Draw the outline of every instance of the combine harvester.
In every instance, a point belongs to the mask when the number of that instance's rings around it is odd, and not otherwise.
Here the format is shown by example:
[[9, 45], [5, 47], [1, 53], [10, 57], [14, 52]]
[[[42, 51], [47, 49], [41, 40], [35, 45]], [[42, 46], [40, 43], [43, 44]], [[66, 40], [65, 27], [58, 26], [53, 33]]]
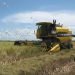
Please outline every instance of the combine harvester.
[[71, 31], [67, 28], [66, 28], [59, 24], [56, 24], [56, 20], [53, 20], [53, 23], [49, 22], [40, 22], [35, 24], [38, 26], [38, 27], [36, 35], [37, 38], [42, 40], [41, 45], [46, 51], [53, 52], [60, 51], [62, 49], [69, 49], [73, 48], [72, 41], [72, 37], [75, 37], [75, 35], [72, 35], [72, 31]]

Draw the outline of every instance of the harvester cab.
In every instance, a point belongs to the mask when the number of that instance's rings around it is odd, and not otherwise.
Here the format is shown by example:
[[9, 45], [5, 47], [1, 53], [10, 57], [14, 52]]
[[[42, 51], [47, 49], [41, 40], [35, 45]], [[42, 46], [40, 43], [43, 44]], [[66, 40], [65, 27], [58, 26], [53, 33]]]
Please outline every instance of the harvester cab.
[[51, 35], [56, 34], [56, 20], [53, 20], [53, 23], [49, 22], [41, 22], [37, 23], [38, 27], [37, 32], [37, 38], [40, 37], [40, 38], [44, 38], [48, 37], [49, 33]]
[[48, 51], [55, 52], [60, 50], [61, 49], [66, 48], [71, 49], [73, 45], [72, 44], [72, 36], [75, 36], [73, 35], [72, 35], [72, 31], [71, 31], [67, 28], [66, 28], [59, 24], [56, 24], [56, 20], [53, 20], [53, 23], [49, 22], [40, 22], [35, 24], [38, 26], [38, 27], [36, 35], [37, 38], [42, 40], [41, 45], [41, 46], [47, 50]]

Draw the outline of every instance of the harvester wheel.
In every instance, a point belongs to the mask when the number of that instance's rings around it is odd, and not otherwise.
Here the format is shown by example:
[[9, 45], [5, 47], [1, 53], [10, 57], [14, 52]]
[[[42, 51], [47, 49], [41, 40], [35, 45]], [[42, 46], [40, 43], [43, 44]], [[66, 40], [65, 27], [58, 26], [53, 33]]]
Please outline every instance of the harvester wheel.
[[47, 49], [47, 44], [44, 42], [41, 43], [42, 51], [46, 51]]
[[69, 49], [73, 48], [73, 46], [71, 42], [69, 42], [67, 46], [68, 50]]
[[71, 48], [73, 48], [73, 44], [71, 42]]

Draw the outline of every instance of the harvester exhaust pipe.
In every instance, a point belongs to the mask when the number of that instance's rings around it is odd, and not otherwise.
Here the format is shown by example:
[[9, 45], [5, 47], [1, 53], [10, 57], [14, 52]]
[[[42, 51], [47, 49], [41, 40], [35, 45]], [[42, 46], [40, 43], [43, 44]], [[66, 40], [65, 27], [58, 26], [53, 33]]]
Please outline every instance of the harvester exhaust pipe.
[[51, 33], [54, 34], [56, 33], [56, 20], [53, 20], [53, 24], [51, 26]]
[[53, 20], [53, 24], [56, 24], [56, 20]]

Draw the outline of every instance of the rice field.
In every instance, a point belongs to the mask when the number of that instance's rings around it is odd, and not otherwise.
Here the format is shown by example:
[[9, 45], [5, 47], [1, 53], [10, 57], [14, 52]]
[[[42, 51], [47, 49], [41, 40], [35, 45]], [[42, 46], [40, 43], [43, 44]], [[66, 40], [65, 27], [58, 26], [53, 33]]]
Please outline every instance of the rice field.
[[[75, 49], [67, 50], [63, 50], [59, 52], [50, 54], [51, 53], [43, 52], [41, 47], [40, 46], [32, 45], [15, 46], [14, 47], [14, 42], [5, 42], [1, 41], [0, 44], [0, 75], [44, 75], [44, 71], [46, 72], [48, 69], [46, 69], [49, 68], [51, 67], [49, 67], [48, 66], [49, 65], [51, 65], [48, 63], [52, 63], [52, 62], [60, 59], [64, 59], [64, 58], [66, 59], [72, 57], [70, 56], [75, 56]], [[52, 74], [47, 74], [45, 73], [45, 75], [50, 75]], [[46, 68], [46, 65], [47, 67], [48, 68]], [[52, 66], [51, 69], [52, 68], [53, 68]]]

